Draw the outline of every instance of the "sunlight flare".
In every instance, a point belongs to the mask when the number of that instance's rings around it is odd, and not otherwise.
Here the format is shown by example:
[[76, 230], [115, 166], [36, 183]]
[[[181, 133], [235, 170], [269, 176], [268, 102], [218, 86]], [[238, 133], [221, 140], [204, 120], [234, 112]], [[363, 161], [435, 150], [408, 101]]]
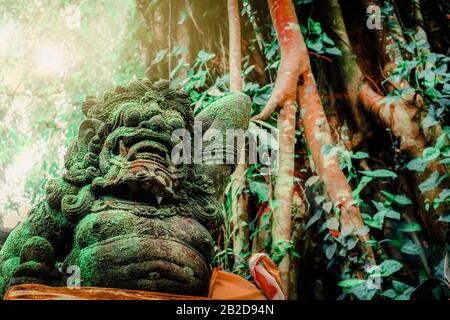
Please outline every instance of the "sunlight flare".
[[35, 58], [37, 70], [42, 74], [47, 75], [57, 75], [62, 76], [67, 70], [67, 65], [66, 56], [64, 51], [61, 47], [54, 43], [50, 42], [44, 42], [39, 44], [35, 50]]

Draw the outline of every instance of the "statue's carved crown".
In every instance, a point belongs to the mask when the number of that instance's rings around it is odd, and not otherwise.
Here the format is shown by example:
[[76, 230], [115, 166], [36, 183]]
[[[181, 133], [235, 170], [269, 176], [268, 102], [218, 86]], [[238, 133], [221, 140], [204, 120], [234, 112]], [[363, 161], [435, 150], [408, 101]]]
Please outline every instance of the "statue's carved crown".
[[144, 110], [150, 105], [155, 103], [163, 108], [176, 110], [184, 116], [187, 125], [186, 129], [191, 130], [193, 123], [193, 114], [188, 95], [182, 90], [178, 90], [171, 88], [167, 80], [160, 80], [156, 82], [152, 82], [149, 80], [136, 80], [131, 82], [126, 86], [119, 86], [111, 90], [106, 91], [100, 99], [94, 96], [88, 96], [81, 106], [82, 112], [88, 118], [95, 118], [113, 127], [120, 125], [123, 120], [123, 112], [127, 108], [122, 108], [124, 103], [129, 104], [136, 104]]

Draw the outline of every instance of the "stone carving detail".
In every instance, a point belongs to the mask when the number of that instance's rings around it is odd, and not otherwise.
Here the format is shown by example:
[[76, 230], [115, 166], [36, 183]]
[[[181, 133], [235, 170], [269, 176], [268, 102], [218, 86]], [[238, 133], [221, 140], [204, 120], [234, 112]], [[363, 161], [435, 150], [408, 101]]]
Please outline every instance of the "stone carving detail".
[[[30, 283], [64, 286], [67, 277], [66, 270], [71, 266], [79, 266], [82, 286], [121, 288], [194, 295], [207, 295], [210, 274], [210, 265], [213, 255], [213, 233], [221, 219], [220, 197], [226, 182], [214, 178], [231, 173], [233, 166], [224, 164], [209, 165], [174, 164], [169, 157], [174, 145], [170, 135], [174, 130], [184, 128], [192, 132], [194, 124], [193, 112], [188, 97], [184, 92], [172, 89], [167, 81], [151, 82], [147, 80], [138, 80], [106, 92], [101, 98], [88, 97], [81, 107], [86, 119], [80, 124], [78, 136], [67, 150], [64, 176], [47, 183], [45, 199], [30, 211], [28, 218], [11, 232], [0, 252], [0, 298], [8, 287], [15, 284]], [[205, 124], [204, 131], [214, 128], [221, 130], [235, 128], [246, 130], [250, 113], [250, 99], [243, 94], [234, 94], [214, 103], [197, 116]]]

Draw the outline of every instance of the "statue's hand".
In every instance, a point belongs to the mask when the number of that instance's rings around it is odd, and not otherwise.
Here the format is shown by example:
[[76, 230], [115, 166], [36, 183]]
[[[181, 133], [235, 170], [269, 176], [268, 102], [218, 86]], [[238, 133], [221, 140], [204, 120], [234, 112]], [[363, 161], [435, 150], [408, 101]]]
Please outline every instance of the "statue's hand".
[[219, 99], [208, 106], [195, 117], [195, 121], [202, 123], [202, 130], [206, 131], [210, 129], [217, 129], [223, 131], [227, 129], [241, 129], [245, 131], [248, 127], [251, 111], [251, 99], [246, 95], [242, 93], [233, 93]]
[[[230, 176], [239, 162], [240, 151], [245, 140], [245, 132], [248, 128], [251, 111], [251, 99], [246, 95], [242, 93], [234, 93], [225, 96], [207, 106], [195, 118], [196, 123], [200, 123], [204, 140], [202, 143], [203, 147], [203, 163], [196, 164], [196, 169], [198, 173], [208, 175], [213, 181], [217, 199], [221, 199]], [[210, 156], [212, 161], [208, 161]], [[205, 150], [209, 150], [206, 154]]]
[[45, 238], [35, 236], [27, 240], [20, 251], [20, 263], [16, 268], [7, 286], [29, 283], [45, 284], [50, 285], [54, 283], [59, 277], [60, 273], [55, 267], [55, 254], [52, 246]]

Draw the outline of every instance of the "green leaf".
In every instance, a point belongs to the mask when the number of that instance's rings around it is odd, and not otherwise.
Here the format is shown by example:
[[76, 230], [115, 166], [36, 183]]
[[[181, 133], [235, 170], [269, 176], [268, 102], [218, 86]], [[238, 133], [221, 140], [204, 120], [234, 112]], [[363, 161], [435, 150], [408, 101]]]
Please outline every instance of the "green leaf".
[[427, 114], [423, 119], [421, 122], [423, 128], [426, 129], [428, 128], [436, 125], [439, 124], [439, 119], [436, 115], [436, 113], [434, 107], [435, 106], [430, 106], [429, 110]]
[[423, 155], [422, 158], [424, 162], [430, 162], [438, 158], [440, 154], [440, 150], [432, 147], [428, 147], [423, 151]]
[[421, 252], [422, 251], [420, 247], [417, 246], [412, 240], [408, 239], [407, 239], [404, 245], [402, 246], [401, 251], [406, 254], [413, 255], [419, 255]]
[[348, 235], [350, 235], [354, 230], [354, 226], [352, 225], [344, 225], [343, 227], [342, 225], [341, 232], [342, 236], [345, 237]]
[[345, 288], [350, 288], [364, 284], [365, 284], [366, 281], [361, 279], [347, 279], [338, 283], [338, 286]]
[[376, 289], [368, 289], [370, 288], [366, 285], [361, 285], [350, 288], [350, 292], [352, 293], [360, 300], [371, 300], [378, 290]]
[[358, 186], [353, 190], [352, 194], [354, 198], [358, 198], [359, 195], [362, 190], [367, 184], [373, 180], [373, 177], [363, 176], [358, 184]]
[[380, 275], [381, 277], [385, 277], [389, 276], [398, 271], [403, 267], [403, 264], [395, 260], [385, 260], [379, 265], [380, 269]]
[[323, 45], [321, 41], [313, 41], [310, 39], [306, 39], [306, 43], [308, 48], [316, 52], [321, 53], [322, 51]]
[[342, 53], [340, 49], [336, 47], [333, 47], [329, 48], [325, 48], [325, 52], [331, 55], [335, 55], [340, 56], [342, 55]]
[[339, 221], [336, 217], [332, 217], [326, 221], [326, 225], [329, 230], [338, 230], [339, 226]]
[[350, 238], [347, 242], [347, 248], [348, 250], [352, 250], [356, 245], [359, 240], [356, 238]]
[[434, 171], [429, 178], [418, 186], [422, 194], [423, 193], [433, 189], [437, 187], [440, 183], [440, 181], [441, 181], [439, 172], [435, 171]]
[[321, 215], [322, 217], [323, 210], [319, 209], [315, 212], [315, 213], [308, 221], [305, 227], [305, 229], [307, 229], [313, 224], [320, 219]]
[[404, 195], [394, 195], [386, 191], [382, 190], [381, 193], [386, 196], [387, 199], [401, 206], [411, 205], [413, 204], [411, 200], [407, 197]]
[[400, 213], [394, 210], [390, 209], [389, 208], [386, 212], [386, 217], [393, 219], [400, 220], [401, 216]]
[[364, 159], [369, 157], [369, 154], [365, 152], [364, 152], [359, 151], [351, 155], [351, 158], [356, 159]]
[[153, 66], [153, 64], [157, 64], [163, 60], [167, 55], [168, 54], [168, 50], [164, 49], [159, 51], [158, 51], [155, 57], [151, 63]]
[[330, 201], [326, 201], [328, 202], [323, 203], [322, 207], [324, 211], [325, 210], [328, 213], [330, 213], [333, 206], [332, 202]]
[[398, 296], [398, 294], [395, 290], [391, 289], [387, 289], [389, 290], [385, 290], [382, 294], [384, 296], [389, 298], [394, 299]]
[[417, 158], [412, 160], [407, 164], [406, 168], [412, 171], [423, 172], [424, 172], [427, 166], [427, 162], [423, 161], [423, 159], [419, 158]]
[[371, 171], [369, 170], [365, 171], [361, 171], [359, 172], [369, 177], [384, 178], [397, 178], [397, 174], [389, 170], [385, 169], [378, 169], [380, 170], [375, 170]]
[[271, 216], [270, 211], [266, 211], [268, 212], [264, 214], [261, 216], [261, 221], [263, 226], [269, 226], [270, 224], [270, 220]]
[[372, 200], [372, 202], [377, 209], [378, 211], [371, 219], [369, 215], [364, 216], [365, 220], [364, 221], [367, 225], [373, 228], [382, 229], [384, 221], [385, 216], [386, 217], [399, 220], [401, 216], [400, 217], [400, 213], [396, 211], [389, 208], [386, 208], [383, 203]]
[[318, 176], [312, 176], [305, 182], [305, 186], [310, 187], [312, 186], [320, 180], [320, 177]]
[[327, 34], [326, 33], [322, 33], [322, 40], [323, 42], [331, 45], [334, 46], [335, 44], [333, 40], [329, 38]]
[[450, 223], [450, 212], [444, 212], [439, 219], [439, 221]]
[[412, 287], [410, 288], [400, 295], [399, 295], [394, 299], [397, 300], [410, 300], [410, 297], [413, 292], [414, 292], [415, 288]]
[[310, 18], [308, 21], [308, 27], [310, 32], [313, 33], [321, 34], [322, 32], [321, 24], [319, 22], [315, 22], [314, 20]]
[[393, 280], [392, 283], [395, 289], [398, 293], [402, 293], [407, 290], [414, 287], [412, 287], [402, 282], [395, 280]]
[[448, 134], [444, 133], [440, 135], [437, 140], [434, 148], [438, 150], [440, 150], [445, 146], [447, 139], [447, 135]]
[[320, 205], [320, 204], [326, 200], [326, 197], [322, 195], [319, 195], [315, 197], [315, 202]]
[[257, 181], [251, 181], [249, 184], [249, 188], [253, 195], [254, 194], [257, 198], [259, 203], [267, 202], [269, 200], [270, 194], [269, 188], [265, 183]]
[[337, 248], [337, 244], [335, 243], [332, 244], [326, 247], [325, 252], [326, 257], [330, 260], [331, 260], [335, 253]]
[[421, 226], [419, 224], [415, 223], [408, 223], [404, 225], [400, 228], [401, 231], [406, 232], [414, 232], [421, 231]]
[[378, 229], [382, 229], [384, 221], [385, 213], [383, 212], [379, 212], [373, 216], [372, 221], [366, 221], [365, 223], [371, 227], [374, 228]]
[[386, 210], [386, 208], [383, 203], [373, 200], [371, 200], [371, 201], [375, 207], [376, 207], [377, 211], [382, 211]]
[[356, 235], [364, 235], [368, 233], [369, 233], [369, 228], [366, 226], [364, 226], [359, 228], [355, 231]]
[[202, 62], [204, 63], [207, 62], [215, 57], [215, 54], [213, 53], [209, 53], [203, 50], [200, 50], [198, 53], [198, 59]]
[[407, 197], [404, 195], [396, 195], [394, 199], [393, 198], [393, 202], [399, 205], [404, 206], [411, 205], [413, 204], [411, 200]]
[[439, 195], [439, 200], [440, 202], [444, 202], [446, 199], [450, 197], [450, 189], [445, 189], [441, 191]]

